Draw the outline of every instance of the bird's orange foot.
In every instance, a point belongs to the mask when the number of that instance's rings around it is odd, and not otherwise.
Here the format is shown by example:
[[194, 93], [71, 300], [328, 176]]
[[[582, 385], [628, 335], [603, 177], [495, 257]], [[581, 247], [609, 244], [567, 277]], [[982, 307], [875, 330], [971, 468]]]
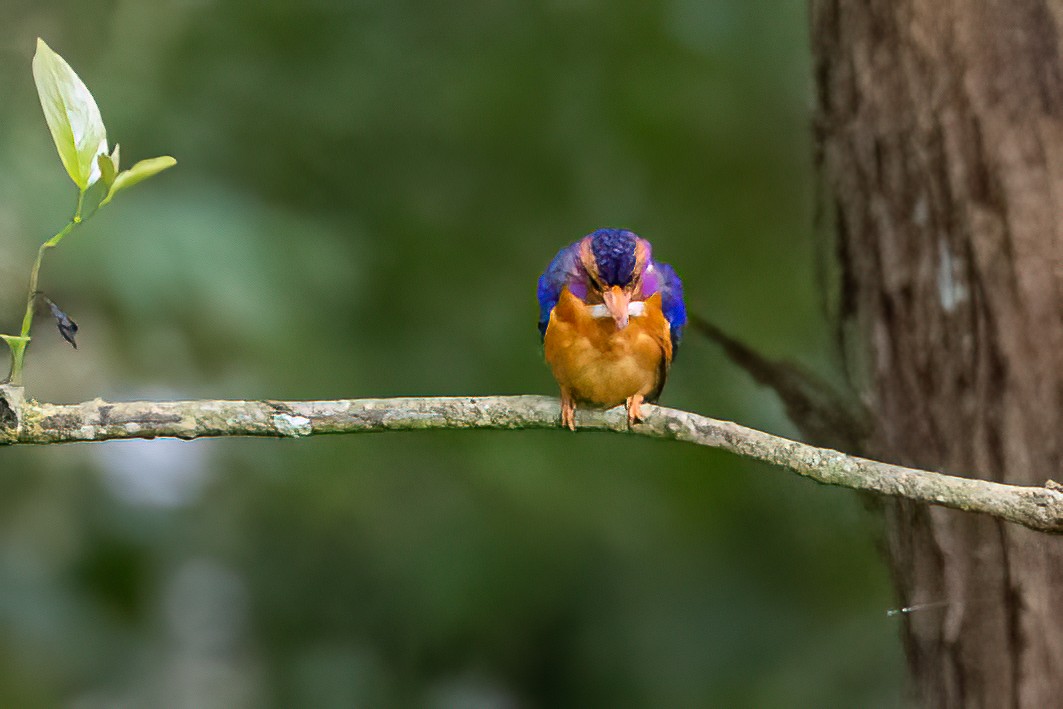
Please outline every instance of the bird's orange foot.
[[638, 423], [644, 420], [644, 416], [642, 412], [641, 405], [644, 400], [643, 395], [637, 394], [626, 399], [626, 406], [628, 422], [629, 426], [633, 426]]
[[575, 418], [575, 400], [566, 392], [562, 392], [561, 401], [561, 421], [562, 425], [568, 428], [572, 431], [576, 431]]

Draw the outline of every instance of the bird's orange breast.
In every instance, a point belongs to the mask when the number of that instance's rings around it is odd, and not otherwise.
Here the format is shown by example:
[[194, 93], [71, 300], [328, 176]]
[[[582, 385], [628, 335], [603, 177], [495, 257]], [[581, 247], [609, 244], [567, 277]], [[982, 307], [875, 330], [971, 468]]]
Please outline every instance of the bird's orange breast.
[[565, 288], [551, 314], [544, 340], [546, 358], [560, 386], [570, 392], [575, 399], [600, 406], [610, 407], [623, 403], [628, 397], [639, 394], [652, 401], [661, 392], [672, 354], [669, 323], [662, 313], [660, 294], [655, 294], [644, 302], [642, 313], [630, 317], [627, 326], [618, 330], [612, 317], [595, 317], [590, 307]]

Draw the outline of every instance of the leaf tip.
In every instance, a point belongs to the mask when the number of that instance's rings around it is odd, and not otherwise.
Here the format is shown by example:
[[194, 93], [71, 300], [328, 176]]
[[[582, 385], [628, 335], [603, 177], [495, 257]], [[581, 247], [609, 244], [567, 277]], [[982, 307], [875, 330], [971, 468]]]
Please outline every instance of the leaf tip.
[[33, 58], [33, 63], [36, 64], [43, 61], [52, 56], [57, 56], [48, 44], [41, 37], [37, 37], [35, 47]]

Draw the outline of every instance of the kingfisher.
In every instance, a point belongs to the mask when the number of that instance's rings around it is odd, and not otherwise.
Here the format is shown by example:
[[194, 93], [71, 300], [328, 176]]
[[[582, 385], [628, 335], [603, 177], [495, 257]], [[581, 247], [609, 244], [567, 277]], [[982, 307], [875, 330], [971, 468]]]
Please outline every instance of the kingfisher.
[[671, 265], [653, 260], [651, 243], [629, 230], [609, 228], [596, 230], [559, 251], [538, 280], [538, 299], [540, 307], [539, 329], [544, 345], [545, 357], [561, 390], [561, 424], [574, 431], [576, 403], [605, 408], [625, 404], [630, 427], [643, 420], [641, 403], [657, 401], [680, 342], [686, 318], [681, 282]]

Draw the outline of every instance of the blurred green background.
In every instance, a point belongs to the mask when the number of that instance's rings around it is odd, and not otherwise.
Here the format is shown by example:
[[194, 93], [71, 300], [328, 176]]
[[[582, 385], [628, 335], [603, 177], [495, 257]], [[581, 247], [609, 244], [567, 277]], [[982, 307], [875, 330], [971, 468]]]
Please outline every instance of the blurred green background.
[[[408, 2], [400, 0], [77, 0], [6, 0], [0, 31], [0, 317], [6, 332], [17, 328], [32, 254], [72, 213], [74, 195], [44, 124], [29, 68], [38, 34], [69, 61], [93, 91], [126, 164], [161, 153], [177, 156], [179, 167], [129, 191], [47, 258], [40, 286], [82, 325], [76, 353], [41, 319], [25, 373], [29, 395], [50, 402], [101, 398], [292, 398], [556, 392], [537, 343], [535, 279], [558, 248], [599, 226], [624, 226], [645, 235], [684, 278], [691, 307], [764, 352], [832, 372], [816, 274], [810, 129], [812, 93], [805, 3], [679, 0]], [[895, 706], [903, 701], [902, 659], [886, 571], [876, 554], [874, 524], [854, 495], [705, 449], [604, 434], [487, 432], [394, 434], [307, 439], [126, 442], [0, 450], [0, 704], [7, 706], [340, 707]], [[690, 332], [663, 403], [795, 436], [772, 393], [757, 388], [710, 343]]]

